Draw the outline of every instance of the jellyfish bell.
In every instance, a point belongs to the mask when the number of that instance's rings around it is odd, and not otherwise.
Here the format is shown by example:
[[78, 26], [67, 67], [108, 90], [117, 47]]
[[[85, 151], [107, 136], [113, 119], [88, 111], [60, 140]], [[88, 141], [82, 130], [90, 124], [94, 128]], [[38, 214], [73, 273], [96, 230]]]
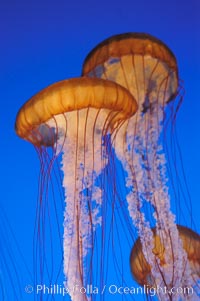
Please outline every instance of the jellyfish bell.
[[[187, 269], [189, 264], [191, 271], [191, 275], [193, 279], [193, 286], [195, 287], [200, 276], [200, 238], [199, 234], [188, 228], [183, 226], [177, 225], [178, 232], [183, 245], [183, 248], [187, 254], [188, 262], [185, 262], [185, 269]], [[140, 285], [144, 286], [155, 287], [157, 282], [154, 278], [151, 272], [152, 268], [150, 264], [147, 261], [144, 255], [140, 238], [138, 238], [133, 247], [131, 251], [130, 257], [130, 261], [131, 271], [134, 278]], [[154, 265], [157, 266], [159, 265], [161, 268], [168, 265], [170, 263], [165, 261], [165, 253], [168, 247], [163, 244], [162, 238], [157, 232], [155, 227], [153, 230], [154, 243], [152, 251], [154, 255]], [[192, 295], [192, 287], [188, 287], [188, 284], [183, 282], [182, 285], [183, 291], [185, 287], [184, 297], [189, 293], [189, 288]], [[173, 288], [177, 290], [176, 283], [176, 279], [173, 279], [173, 283], [172, 283], [166, 288], [169, 290]], [[174, 261], [173, 257], [173, 253], [171, 249], [171, 259], [170, 264]], [[164, 283], [165, 278], [163, 276], [163, 281]], [[163, 287], [167, 284], [163, 283], [163, 286]], [[193, 296], [194, 298], [197, 296]]]
[[[113, 82], [101, 79], [79, 78], [75, 78], [56, 83], [48, 87], [40, 92], [23, 105], [18, 114], [16, 120], [16, 132], [20, 137], [33, 143], [37, 148], [41, 149], [51, 146], [53, 149], [53, 159], [62, 152], [62, 160], [63, 184], [66, 204], [64, 216], [64, 239], [63, 243], [64, 253], [64, 272], [66, 280], [66, 285], [69, 289], [71, 298], [74, 301], [88, 300], [89, 296], [82, 294], [74, 288], [86, 285], [88, 279], [92, 280], [92, 269], [96, 243], [94, 234], [96, 229], [102, 222], [103, 217], [102, 192], [102, 187], [94, 187], [94, 182], [96, 178], [101, 172], [105, 165], [107, 159], [106, 154], [106, 146], [103, 142], [103, 138], [107, 133], [112, 132], [127, 118], [134, 114], [137, 109], [137, 104], [133, 97], [128, 90]], [[41, 231], [40, 227], [43, 225], [38, 225], [38, 232]], [[42, 181], [42, 191], [44, 191], [44, 185]], [[39, 264], [43, 266], [44, 262]], [[50, 167], [52, 163], [50, 160]]]
[[145, 111], [155, 102], [165, 103], [169, 101], [177, 94], [178, 74], [176, 59], [174, 55], [168, 47], [160, 40], [148, 34], [138, 33], [129, 33], [125, 34], [120, 34], [107, 39], [98, 45], [89, 53], [84, 62], [82, 73], [84, 76], [104, 78], [114, 81], [127, 88], [133, 94], [139, 105], [140, 111]]
[[[81, 78], [79, 79], [73, 79], [66, 81], [59, 82], [50, 86], [39, 93], [26, 103], [19, 112], [16, 121], [16, 133], [21, 137], [33, 143], [34, 145], [53, 146], [61, 134], [58, 130], [55, 118], [62, 118], [64, 112], [69, 112], [80, 111], [81, 109], [90, 107], [90, 111], [93, 109], [99, 109], [98, 114], [103, 111], [101, 106], [109, 111], [108, 119], [107, 123], [111, 131], [118, 123], [118, 121], [122, 121], [133, 114], [136, 111], [137, 107], [135, 100], [127, 105], [126, 99], [130, 99], [131, 97], [127, 91], [118, 85], [115, 85], [115, 91], [113, 88], [113, 83], [95, 79]], [[63, 105], [62, 98], [69, 99], [69, 103]], [[76, 131], [75, 127], [72, 127], [73, 136], [76, 136], [75, 131]], [[104, 99], [106, 99], [109, 98], [110, 102], [104, 104]], [[79, 117], [79, 125], [83, 119], [80, 115]], [[54, 126], [50, 127], [49, 123], [54, 122]], [[95, 95], [96, 103], [93, 99], [94, 97], [93, 92]], [[69, 118], [74, 118], [70, 113]], [[57, 102], [60, 96], [61, 101]], [[33, 115], [33, 106], [35, 110]], [[106, 131], [106, 127], [104, 126], [104, 131]], [[73, 123], [69, 122], [68, 126]], [[103, 131], [100, 128], [100, 133]], [[88, 119], [91, 116], [87, 116]]]

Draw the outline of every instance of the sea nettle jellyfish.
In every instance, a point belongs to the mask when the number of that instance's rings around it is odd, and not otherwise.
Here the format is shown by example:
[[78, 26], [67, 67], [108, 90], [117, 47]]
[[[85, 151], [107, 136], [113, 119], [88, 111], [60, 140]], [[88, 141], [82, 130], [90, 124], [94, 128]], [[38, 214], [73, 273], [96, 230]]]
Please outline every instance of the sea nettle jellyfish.
[[[64, 232], [64, 272], [66, 280], [66, 286], [73, 301], [91, 300], [90, 292], [80, 291], [81, 287], [86, 287], [88, 283], [93, 285], [93, 271], [94, 265], [103, 265], [101, 258], [102, 254], [98, 248], [99, 244], [96, 238], [96, 229], [105, 223], [106, 215], [103, 192], [103, 178], [99, 184], [93, 185], [104, 168], [108, 159], [105, 135], [114, 132], [125, 120], [133, 115], [137, 109], [136, 102], [128, 90], [113, 82], [101, 79], [75, 78], [56, 83], [44, 89], [25, 103], [18, 113], [16, 121], [16, 132], [22, 138], [34, 144], [41, 156], [41, 176], [38, 220], [35, 261], [39, 262], [40, 282], [44, 281], [44, 273], [47, 262], [47, 255], [52, 246], [45, 246], [44, 241], [46, 237], [44, 223], [45, 214], [51, 216], [52, 212], [45, 213], [45, 209], [49, 212], [49, 205], [47, 205], [48, 191], [51, 181], [50, 173], [54, 162], [61, 152], [62, 158], [63, 185], [65, 193]], [[52, 271], [49, 271], [49, 280], [53, 281]], [[50, 146], [53, 150], [51, 154], [46, 150]], [[95, 258], [95, 250], [98, 251], [99, 257]], [[55, 225], [51, 225], [51, 230], [53, 233]], [[54, 245], [54, 240], [49, 243]], [[101, 247], [104, 242], [100, 242]], [[100, 241], [103, 236], [103, 232]]]
[[[183, 245], [184, 250], [186, 251], [189, 263], [191, 270], [191, 276], [195, 281], [200, 278], [200, 251], [199, 253], [200, 245], [200, 237], [197, 233], [186, 227], [181, 226], [177, 225], [178, 232]], [[142, 248], [141, 240], [138, 238], [133, 247], [131, 253], [130, 260], [131, 270], [133, 275], [135, 279], [140, 285], [152, 287], [154, 286], [154, 279], [152, 279], [151, 269], [152, 269], [151, 265], [147, 261], [143, 253]], [[154, 265], [158, 265], [163, 266], [168, 264], [165, 260], [166, 247], [163, 245], [162, 240], [156, 233], [156, 229], [154, 227], [153, 231], [154, 243], [154, 247], [152, 251], [155, 256], [155, 260]], [[189, 295], [193, 300], [193, 291], [192, 287], [180, 287], [179, 291], [185, 301]], [[169, 299], [173, 299], [169, 294], [177, 294], [178, 292], [175, 287], [168, 294], [167, 290], [165, 293], [169, 295]], [[161, 287], [158, 291], [161, 300], [164, 293], [164, 289], [163, 292]]]
[[[175, 56], [163, 42], [147, 34], [131, 33], [114, 36], [104, 41], [95, 47], [85, 59], [82, 72], [83, 76], [96, 77], [113, 81], [127, 88], [138, 102], [138, 110], [136, 114], [125, 122], [115, 134], [115, 138], [112, 144], [125, 172], [126, 180], [128, 209], [133, 222], [138, 231], [145, 260], [151, 267], [151, 284], [168, 287], [195, 286], [197, 281], [192, 278], [192, 268], [187, 261], [187, 253], [183, 247], [175, 221], [175, 216], [171, 210], [169, 189], [176, 191], [173, 181], [168, 182], [168, 177], [175, 172], [176, 177], [176, 170], [172, 172], [172, 165], [166, 163], [166, 157], [164, 152], [165, 142], [167, 138], [166, 126], [172, 124], [172, 131], [174, 123], [181, 99], [181, 91], [179, 87], [178, 69]], [[154, 231], [159, 237], [165, 249], [163, 260], [169, 264], [163, 265], [152, 251], [154, 247], [154, 235], [151, 227], [156, 227]], [[178, 300], [179, 297], [166, 295], [162, 295], [162, 300]], [[174, 154], [174, 144], [171, 153], [172, 160], [176, 161]], [[174, 192], [177, 200], [181, 196]], [[173, 130], [171, 134], [176, 135]], [[154, 265], [156, 259], [158, 264]]]

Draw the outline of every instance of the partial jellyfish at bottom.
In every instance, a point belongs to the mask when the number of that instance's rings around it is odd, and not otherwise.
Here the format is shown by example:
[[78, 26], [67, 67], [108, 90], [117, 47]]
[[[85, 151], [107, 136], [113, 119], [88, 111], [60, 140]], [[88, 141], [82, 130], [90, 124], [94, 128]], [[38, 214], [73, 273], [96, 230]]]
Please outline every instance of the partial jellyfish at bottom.
[[[188, 263], [185, 261], [185, 268], [187, 270], [189, 262], [189, 267], [191, 272], [191, 276], [193, 280], [193, 283], [197, 283], [200, 276], [200, 235], [188, 228], [183, 226], [177, 225], [179, 236], [182, 242], [183, 248], [187, 255]], [[152, 279], [151, 266], [147, 261], [142, 250], [142, 246], [140, 238], [138, 238], [133, 247], [131, 251], [130, 260], [131, 270], [134, 277], [137, 282], [142, 286], [146, 285], [153, 288], [155, 287], [155, 281], [156, 280]], [[173, 262], [173, 258], [171, 258], [170, 262], [166, 262], [165, 253], [168, 252], [167, 247], [163, 243], [162, 237], [159, 236], [155, 228], [153, 228], [153, 238], [154, 240], [152, 252], [155, 256], [154, 257], [154, 266], [159, 266], [159, 268], [169, 265]], [[199, 298], [193, 295], [193, 287], [189, 286], [178, 287], [183, 298], [186, 300], [190, 298]], [[161, 286], [158, 292], [159, 298], [162, 300], [164, 293], [170, 298], [170, 294], [174, 293], [175, 295], [177, 287], [173, 287], [171, 284], [171, 293], [165, 285], [162, 286], [165, 287], [165, 291]]]
[[[123, 171], [126, 181], [128, 210], [133, 224], [136, 228], [139, 236], [144, 259], [151, 268], [151, 277], [146, 277], [147, 283], [152, 286], [165, 286], [169, 290], [173, 287], [190, 286], [194, 288], [194, 295], [184, 296], [168, 294], [158, 295], [158, 300], [197, 300], [199, 296], [199, 257], [197, 260], [195, 273], [198, 277], [193, 277], [193, 268], [190, 263], [188, 248], [185, 248], [184, 241], [190, 244], [189, 240], [182, 240], [180, 226], [177, 227], [176, 216], [171, 207], [171, 193], [175, 198], [179, 210], [182, 196], [176, 191], [177, 187], [182, 189], [182, 184], [178, 183], [178, 178], [176, 162], [174, 151], [176, 134], [174, 127], [177, 113], [181, 103], [184, 93], [179, 81], [177, 64], [175, 56], [164, 43], [148, 34], [130, 33], [114, 36], [102, 42], [91, 51], [84, 61], [82, 75], [92, 78], [100, 78], [110, 80], [124, 86], [134, 97], [138, 104], [138, 110], [136, 114], [128, 119], [117, 132], [113, 144], [116, 155], [121, 162]], [[154, 244], [155, 236], [159, 238], [165, 249], [162, 260], [152, 251], [156, 248]], [[171, 148], [167, 145], [166, 140], [171, 140]], [[198, 242], [196, 246], [200, 252]], [[132, 262], [132, 271], [134, 263]]]
[[[53, 254], [54, 242], [52, 238], [56, 227], [48, 222], [50, 237], [47, 236], [45, 223], [51, 214], [48, 196], [54, 171], [53, 167], [58, 157], [62, 157], [60, 162], [62, 173], [61, 177], [64, 190], [65, 206], [64, 217], [63, 252], [65, 285], [69, 290], [69, 295], [73, 301], [79, 301], [94, 300], [91, 292], [84, 294], [78, 290], [82, 287], [86, 287], [88, 283], [101, 282], [104, 246], [104, 237], [107, 214], [106, 209], [106, 197], [104, 193], [105, 180], [100, 177], [99, 184], [95, 184], [98, 178], [102, 173], [109, 159], [109, 143], [105, 137], [114, 134], [124, 121], [136, 112], [137, 108], [136, 102], [128, 90], [113, 82], [101, 79], [75, 78], [56, 83], [46, 88], [34, 96], [21, 107], [16, 119], [16, 133], [22, 138], [32, 143], [36, 148], [40, 157], [41, 165], [40, 188], [36, 226], [36, 237], [34, 249], [34, 259], [37, 266], [34, 279], [36, 283], [45, 281], [45, 272], [49, 275], [50, 284], [58, 277], [60, 266], [56, 272], [55, 267], [47, 268], [47, 257], [49, 252]], [[97, 271], [93, 272], [96, 265], [98, 266]], [[38, 298], [43, 299], [42, 293]], [[62, 233], [58, 230], [60, 238]], [[96, 233], [99, 228], [98, 238]], [[55, 272], [57, 276], [53, 278]]]

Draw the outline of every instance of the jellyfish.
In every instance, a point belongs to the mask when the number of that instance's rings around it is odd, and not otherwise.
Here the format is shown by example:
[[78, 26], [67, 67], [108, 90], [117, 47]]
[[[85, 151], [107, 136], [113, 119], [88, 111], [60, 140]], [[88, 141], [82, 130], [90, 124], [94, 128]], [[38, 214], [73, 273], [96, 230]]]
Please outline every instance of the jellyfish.
[[[183, 226], [177, 225], [178, 232], [183, 245], [184, 250], [186, 251], [190, 267], [191, 267], [192, 275], [191, 275], [194, 280], [200, 278], [200, 251], [199, 253], [200, 245], [200, 235], [188, 228]], [[142, 245], [140, 239], [138, 238], [133, 247], [131, 252], [130, 259], [131, 270], [133, 275], [137, 282], [141, 285], [145, 285], [154, 286], [154, 279], [152, 283], [151, 271], [151, 267], [146, 260], [144, 255], [142, 251]], [[160, 264], [161, 266], [169, 264], [169, 263], [165, 261], [165, 256], [166, 248], [162, 243], [162, 239], [156, 234], [156, 230], [154, 227], [153, 231], [154, 243], [154, 247], [152, 251], [155, 255], [155, 260], [154, 265]], [[182, 287], [182, 294], [186, 299], [188, 294], [192, 294], [192, 289], [188, 287]], [[160, 297], [162, 300], [162, 294], [165, 292], [160, 291]]]
[[[64, 222], [63, 248], [65, 284], [72, 301], [92, 300], [90, 293], [82, 293], [81, 288], [92, 281], [94, 265], [98, 263], [94, 258], [95, 248], [98, 249], [95, 231], [105, 223], [106, 214], [103, 193], [103, 179], [99, 185], [94, 185], [109, 159], [107, 152], [106, 134], [116, 131], [125, 120], [136, 112], [137, 105], [135, 100], [128, 90], [109, 80], [86, 78], [82, 77], [65, 80], [55, 83], [41, 91], [24, 104], [18, 113], [15, 126], [17, 135], [33, 144], [40, 155], [42, 175], [40, 185], [40, 190], [42, 195], [39, 199], [39, 211], [38, 224], [36, 232], [39, 236], [37, 240], [38, 248], [35, 256], [38, 261], [41, 275], [40, 279], [44, 281], [44, 271], [46, 263], [46, 257], [51, 247], [44, 248], [45, 233], [43, 227], [45, 211], [48, 211], [48, 206], [43, 207], [42, 203], [46, 203], [51, 180], [52, 166], [61, 154], [62, 183], [64, 190], [65, 203]], [[47, 152], [50, 147], [51, 152]], [[50, 281], [52, 277], [50, 272]]]
[[[134, 97], [138, 104], [138, 112], [126, 120], [116, 134], [113, 144], [116, 155], [121, 162], [126, 182], [128, 208], [133, 224], [137, 229], [140, 239], [145, 260], [151, 267], [151, 275], [155, 285], [164, 285], [169, 288], [172, 286], [191, 285], [195, 286], [192, 276], [192, 268], [188, 263], [186, 269], [187, 255], [177, 228], [175, 215], [171, 209], [171, 203], [170, 190], [176, 190], [172, 179], [171, 170], [176, 167], [170, 164], [165, 154], [168, 150], [166, 142], [167, 138], [167, 126], [172, 127], [170, 140], [173, 139], [176, 115], [182, 100], [182, 91], [179, 79], [176, 58], [170, 49], [160, 40], [148, 34], [140, 33], [128, 33], [114, 36], [105, 40], [95, 47], [87, 56], [83, 64], [82, 75], [92, 78], [100, 78], [110, 80], [124, 86]], [[154, 235], [151, 227], [155, 227], [156, 231], [166, 249], [163, 260], [172, 264], [165, 265], [159, 264], [155, 266], [155, 255], [152, 251], [154, 247]], [[169, 296], [165, 295], [162, 300], [169, 300]], [[176, 295], [171, 300], [178, 300]], [[173, 147], [171, 154], [173, 162]]]

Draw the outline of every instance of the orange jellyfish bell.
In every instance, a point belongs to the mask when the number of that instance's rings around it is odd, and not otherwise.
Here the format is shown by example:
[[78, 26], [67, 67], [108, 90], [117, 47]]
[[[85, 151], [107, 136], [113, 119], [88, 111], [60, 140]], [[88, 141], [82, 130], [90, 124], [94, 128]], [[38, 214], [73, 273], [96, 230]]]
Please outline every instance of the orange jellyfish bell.
[[119, 34], [105, 40], [99, 44], [89, 53], [84, 62], [82, 73], [84, 76], [104, 78], [114, 81], [127, 88], [134, 96], [138, 103], [141, 110], [146, 111], [154, 101], [158, 101], [165, 103], [171, 100], [177, 94], [178, 78], [178, 74], [176, 58], [170, 49], [160, 40], [148, 34], [140, 33], [128, 33], [126, 34]]
[[[183, 245], [183, 248], [187, 254], [188, 262], [185, 263], [185, 269], [188, 269], [188, 263], [190, 267], [191, 271], [191, 276], [193, 280], [193, 285], [200, 277], [200, 235], [188, 228], [183, 226], [177, 225], [178, 233]], [[133, 247], [131, 253], [130, 257], [130, 261], [131, 271], [135, 280], [141, 285], [156, 286], [156, 279], [153, 277], [151, 272], [152, 268], [150, 264], [147, 261], [144, 255], [140, 238], [138, 238]], [[171, 259], [170, 263], [165, 261], [165, 253], [168, 247], [163, 243], [162, 238], [156, 231], [155, 227], [153, 230], [154, 243], [152, 251], [154, 255], [154, 265], [157, 266], [159, 265], [162, 270], [162, 267], [170, 264], [174, 261], [173, 257], [173, 253], [171, 253]], [[184, 283], [182, 283], [182, 287], [184, 290]], [[187, 290], [185, 290], [185, 295], [187, 294]], [[191, 286], [187, 288], [191, 290]], [[168, 289], [172, 289], [169, 286]]]
[[108, 110], [110, 114], [110, 128], [112, 128], [116, 122], [124, 120], [134, 114], [137, 109], [137, 104], [128, 91], [112, 82], [99, 79], [79, 78], [72, 78], [74, 79], [65, 80], [56, 83], [46, 88], [30, 99], [19, 111], [16, 119], [15, 128], [17, 135], [26, 140], [28, 140], [37, 146], [42, 145], [50, 146], [56, 142], [54, 134], [56, 134], [48, 125], [49, 121], [58, 115], [76, 111], [78, 112], [82, 109], [93, 108], [100, 111], [101, 109]]
[[[104, 206], [102, 203], [102, 186], [95, 187], [94, 182], [103, 169], [107, 159], [106, 154], [106, 147], [103, 142], [104, 137], [108, 132], [112, 132], [121, 123], [135, 113], [137, 106], [136, 102], [128, 90], [115, 83], [101, 79], [83, 78], [75, 78], [56, 83], [43, 90], [29, 100], [20, 110], [17, 116], [15, 128], [17, 133], [20, 137], [29, 141], [41, 149], [47, 146], [53, 146], [54, 157], [62, 153], [63, 186], [65, 191], [65, 200], [66, 206], [64, 216], [64, 272], [66, 280], [66, 286], [70, 289], [70, 293], [71, 300], [76, 301], [91, 300], [92, 296], [80, 293], [80, 288], [87, 285], [88, 278], [92, 284], [94, 262], [95, 246], [98, 250], [98, 244], [95, 239], [95, 232], [98, 227], [101, 227], [101, 221], [104, 217], [102, 213]], [[38, 233], [42, 233], [41, 228], [44, 222], [41, 216], [41, 224], [38, 225]], [[46, 267], [46, 262], [41, 262], [39, 267]], [[44, 182], [43, 180], [41, 186], [44, 191]], [[45, 249], [43, 257], [46, 258]], [[49, 179], [48, 175], [44, 180]], [[51, 168], [52, 162], [49, 163]]]

